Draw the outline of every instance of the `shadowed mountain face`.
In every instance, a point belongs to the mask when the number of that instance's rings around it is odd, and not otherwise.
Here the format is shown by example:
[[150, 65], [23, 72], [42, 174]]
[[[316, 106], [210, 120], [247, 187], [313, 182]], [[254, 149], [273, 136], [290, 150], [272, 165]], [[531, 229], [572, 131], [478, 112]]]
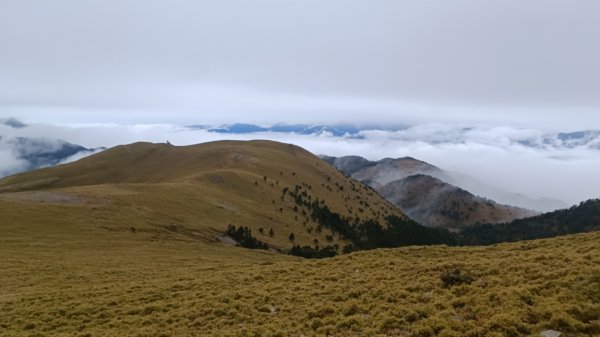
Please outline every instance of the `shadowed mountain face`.
[[400, 180], [393, 181], [378, 189], [380, 194], [389, 201], [398, 206], [410, 217], [427, 226], [447, 228], [453, 230], [461, 229], [467, 226], [479, 223], [499, 223], [514, 219], [535, 215], [535, 212], [515, 207], [497, 204], [496, 202], [476, 196], [464, 190], [427, 175], [418, 174], [409, 176]]
[[445, 182], [452, 180], [452, 175], [428, 163], [408, 157], [396, 159], [387, 158], [377, 162], [372, 162], [360, 157], [353, 156], [340, 158], [330, 157], [322, 158], [346, 174], [373, 187], [385, 198], [397, 206], [413, 219], [424, 225], [432, 227], [441, 227], [455, 230], [478, 223], [497, 223], [506, 222], [536, 214], [535, 212], [511, 206], [502, 205], [490, 200], [476, 196], [460, 188]]
[[18, 137], [8, 142], [14, 146], [14, 151], [18, 153], [18, 157], [24, 160], [28, 163], [26, 170], [31, 170], [43, 167], [53, 166], [58, 164], [70, 157], [77, 154], [90, 153], [94, 151], [81, 146], [62, 141], [50, 140], [44, 139], [26, 138]]
[[442, 179], [447, 176], [441, 169], [422, 161], [409, 157], [400, 158], [396, 159], [386, 158], [376, 162], [372, 162], [360, 157], [354, 156], [337, 158], [331, 157], [324, 157], [324, 159], [346, 174], [350, 175], [358, 180], [366, 183], [373, 187], [378, 188], [395, 181], [403, 179], [416, 174], [423, 174]]

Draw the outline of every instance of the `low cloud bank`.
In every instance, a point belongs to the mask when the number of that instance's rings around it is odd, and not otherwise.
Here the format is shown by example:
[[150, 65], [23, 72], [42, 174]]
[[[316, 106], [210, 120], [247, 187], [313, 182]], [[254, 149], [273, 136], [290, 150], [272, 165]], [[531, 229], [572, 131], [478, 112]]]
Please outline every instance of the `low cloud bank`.
[[[197, 129], [167, 124], [124, 125], [108, 124], [66, 125], [34, 124], [18, 128], [0, 125], [0, 175], [27, 166], [15, 153], [10, 140], [20, 137], [62, 140], [88, 148], [108, 147], [140, 141], [159, 142], [170, 142], [175, 145], [186, 145], [224, 139], [240, 140], [265, 139], [297, 144], [314, 153], [336, 156], [359, 155], [371, 160], [393, 157], [411, 156], [426, 161], [443, 169], [470, 176], [486, 185], [536, 198], [551, 198], [574, 204], [587, 199], [600, 197], [600, 181], [596, 177], [600, 164], [600, 132], [595, 131], [571, 133], [546, 132], [542, 130], [507, 127], [482, 127], [450, 126], [439, 124], [424, 124], [397, 130], [360, 130], [358, 136], [342, 136], [324, 132], [301, 134], [290, 132], [218, 133], [203, 129]], [[82, 153], [68, 160], [76, 160], [86, 154]]]

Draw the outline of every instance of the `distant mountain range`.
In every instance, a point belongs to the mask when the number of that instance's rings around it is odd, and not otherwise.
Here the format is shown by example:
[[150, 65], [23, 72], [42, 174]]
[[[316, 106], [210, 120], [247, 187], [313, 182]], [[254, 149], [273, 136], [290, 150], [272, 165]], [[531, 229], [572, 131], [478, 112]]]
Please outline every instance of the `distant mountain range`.
[[538, 199], [530, 198], [520, 194], [512, 193], [484, 183], [467, 175], [443, 170], [431, 164], [409, 157], [395, 159], [387, 158], [377, 161], [371, 161], [358, 156], [333, 157], [323, 156], [321, 157], [343, 172], [377, 189], [381, 189], [386, 185], [392, 182], [402, 180], [413, 175], [426, 175], [437, 179], [442, 182], [467, 191], [481, 197], [479, 202], [487, 202], [493, 200], [501, 204], [511, 205], [521, 208], [533, 210], [540, 212], [545, 212], [568, 207], [566, 203], [559, 200], [544, 198]]
[[533, 211], [521, 208], [499, 204], [491, 200], [476, 196], [447, 182], [453, 180], [450, 174], [428, 163], [409, 157], [394, 159], [388, 158], [374, 162], [358, 156], [351, 156], [338, 158], [322, 156], [322, 158], [346, 174], [372, 187], [384, 197], [402, 210], [414, 220], [426, 226], [447, 228], [453, 230], [458, 230], [467, 226], [482, 223], [501, 223], [538, 214]]
[[189, 126], [189, 128], [206, 130], [210, 132], [226, 134], [242, 134], [266, 132], [288, 133], [292, 133], [304, 135], [324, 134], [325, 133], [338, 137], [359, 137], [360, 128], [350, 125], [319, 125], [297, 124], [278, 124], [270, 126], [261, 126], [253, 124], [236, 123], [217, 127], [199, 125]]

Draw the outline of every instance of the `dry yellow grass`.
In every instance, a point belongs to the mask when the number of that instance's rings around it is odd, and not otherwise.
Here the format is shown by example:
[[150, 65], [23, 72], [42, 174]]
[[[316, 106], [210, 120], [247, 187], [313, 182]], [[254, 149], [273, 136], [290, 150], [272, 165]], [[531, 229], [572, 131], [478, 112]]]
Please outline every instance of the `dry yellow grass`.
[[[361, 252], [320, 261], [301, 260], [277, 254], [173, 239], [148, 241], [134, 234], [110, 233], [89, 241], [64, 241], [57, 237], [1, 240], [0, 251], [0, 336], [363, 336], [534, 336], [546, 329], [556, 329], [570, 336], [597, 336], [600, 332], [600, 233], [594, 233], [544, 240], [480, 248], [418, 247]], [[455, 268], [472, 277], [473, 283], [445, 287], [439, 276]]]

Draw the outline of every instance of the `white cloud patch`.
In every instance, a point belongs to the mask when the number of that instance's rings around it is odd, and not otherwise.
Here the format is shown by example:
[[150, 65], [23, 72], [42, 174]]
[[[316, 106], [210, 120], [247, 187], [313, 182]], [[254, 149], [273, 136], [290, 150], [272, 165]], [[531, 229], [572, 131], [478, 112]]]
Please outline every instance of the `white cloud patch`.
[[15, 157], [11, 148], [7, 147], [4, 142], [0, 141], [0, 176], [4, 176], [12, 173], [20, 171], [26, 168], [27, 162], [23, 160], [19, 159]]

